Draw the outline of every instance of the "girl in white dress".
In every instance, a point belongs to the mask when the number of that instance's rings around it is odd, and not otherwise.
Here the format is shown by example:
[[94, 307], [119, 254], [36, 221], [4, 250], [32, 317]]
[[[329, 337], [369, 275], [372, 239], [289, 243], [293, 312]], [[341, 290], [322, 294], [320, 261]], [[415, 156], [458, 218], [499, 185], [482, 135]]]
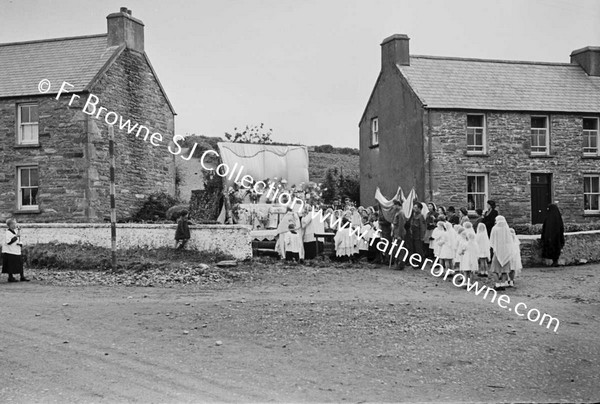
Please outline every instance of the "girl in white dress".
[[477, 229], [476, 238], [476, 242], [478, 246], [478, 262], [479, 276], [488, 277], [489, 263], [491, 257], [490, 252], [490, 243], [486, 227], [484, 223], [479, 223]]
[[514, 286], [514, 279], [520, 276], [522, 268], [522, 264], [520, 248], [520, 241], [517, 236], [514, 229], [510, 228], [510, 232], [512, 236], [513, 240], [513, 247], [514, 251], [510, 263], [511, 270], [509, 273], [509, 280], [508, 285], [512, 287]]
[[455, 256], [455, 246], [454, 231], [451, 224], [448, 222], [444, 222], [445, 231], [442, 234], [439, 241], [440, 249], [439, 253], [439, 257], [445, 270], [450, 270], [450, 274], [452, 271], [453, 260]]
[[478, 262], [479, 248], [475, 240], [475, 233], [471, 231], [464, 231], [463, 233], [465, 236], [464, 253], [462, 257], [461, 262], [460, 269], [463, 274], [467, 280], [473, 281], [473, 273], [477, 270], [478, 266]]

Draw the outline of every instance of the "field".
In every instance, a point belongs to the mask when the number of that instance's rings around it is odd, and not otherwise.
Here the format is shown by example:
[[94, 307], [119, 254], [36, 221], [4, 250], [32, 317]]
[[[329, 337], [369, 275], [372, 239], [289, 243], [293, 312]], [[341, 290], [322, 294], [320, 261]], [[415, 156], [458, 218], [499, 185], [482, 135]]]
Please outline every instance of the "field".
[[352, 155], [328, 153], [309, 152], [309, 178], [310, 180], [318, 183], [324, 180], [327, 169], [332, 168], [338, 168], [345, 176], [350, 177], [359, 178], [359, 155]]

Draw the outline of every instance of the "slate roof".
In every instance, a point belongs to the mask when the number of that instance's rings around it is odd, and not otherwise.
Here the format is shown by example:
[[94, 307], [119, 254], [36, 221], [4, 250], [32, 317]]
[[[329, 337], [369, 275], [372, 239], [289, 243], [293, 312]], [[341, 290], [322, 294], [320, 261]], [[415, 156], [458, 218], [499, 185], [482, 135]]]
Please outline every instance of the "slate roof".
[[42, 79], [48, 79], [53, 84], [48, 94], [57, 93], [63, 80], [76, 86], [68, 91], [73, 92], [84, 90], [112, 59], [117, 56], [118, 52], [122, 47], [118, 46], [107, 48], [107, 34], [13, 43], [0, 44], [0, 97], [11, 97], [33, 95], [39, 95], [38, 84]]
[[428, 108], [490, 110], [578, 112], [600, 113], [600, 77], [588, 76], [579, 65], [571, 64], [452, 58], [410, 55], [410, 66], [397, 66], [423, 104]]

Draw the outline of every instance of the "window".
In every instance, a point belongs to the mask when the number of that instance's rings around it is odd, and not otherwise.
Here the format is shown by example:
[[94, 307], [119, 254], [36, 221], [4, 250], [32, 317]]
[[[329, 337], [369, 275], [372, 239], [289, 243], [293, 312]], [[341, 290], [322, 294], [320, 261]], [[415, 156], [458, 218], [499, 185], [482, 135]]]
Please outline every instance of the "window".
[[548, 122], [548, 118], [544, 116], [531, 116], [531, 154], [536, 155], [542, 155], [549, 154], [549, 145]]
[[600, 191], [600, 175], [589, 175], [584, 177], [584, 213], [600, 213], [599, 201]]
[[25, 145], [38, 144], [38, 104], [22, 104], [18, 106], [18, 138], [17, 143]]
[[379, 144], [378, 131], [378, 118], [373, 118], [371, 121], [371, 146], [376, 146]]
[[481, 154], [485, 153], [485, 122], [484, 115], [467, 115], [467, 153], [472, 154]]
[[584, 155], [591, 156], [595, 156], [599, 155], [598, 150], [598, 118], [583, 118], [583, 151]]
[[471, 210], [480, 209], [485, 210], [485, 204], [488, 199], [488, 179], [487, 174], [473, 174], [467, 176], [467, 199], [468, 209]]
[[38, 205], [37, 196], [38, 192], [38, 167], [18, 167], [18, 210], [38, 210]]

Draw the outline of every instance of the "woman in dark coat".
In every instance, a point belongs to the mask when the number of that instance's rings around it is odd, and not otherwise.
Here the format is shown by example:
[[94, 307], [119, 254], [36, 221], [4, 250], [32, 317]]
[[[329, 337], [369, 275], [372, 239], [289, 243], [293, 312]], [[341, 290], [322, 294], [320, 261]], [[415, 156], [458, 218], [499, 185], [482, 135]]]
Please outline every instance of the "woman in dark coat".
[[561, 251], [565, 244], [564, 231], [564, 227], [561, 215], [557, 205], [553, 204], [549, 204], [548, 211], [543, 224], [541, 238], [543, 246], [542, 253], [543, 258], [551, 259], [553, 261], [552, 266], [558, 266], [558, 261]]
[[496, 208], [496, 202], [490, 199], [487, 203], [488, 209], [484, 213], [481, 222], [485, 224], [487, 229], [488, 235], [490, 237], [491, 231], [495, 224], [495, 220], [498, 215]]

